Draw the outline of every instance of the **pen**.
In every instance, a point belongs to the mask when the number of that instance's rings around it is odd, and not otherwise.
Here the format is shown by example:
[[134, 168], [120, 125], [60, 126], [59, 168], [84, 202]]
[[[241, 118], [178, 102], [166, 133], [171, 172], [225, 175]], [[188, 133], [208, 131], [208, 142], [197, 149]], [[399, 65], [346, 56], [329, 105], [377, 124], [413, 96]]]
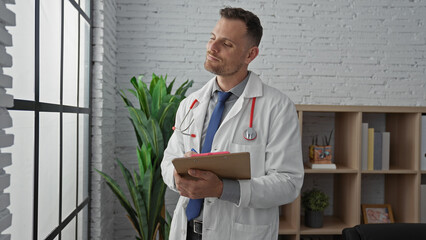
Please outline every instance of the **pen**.
[[192, 151], [198, 154], [198, 152], [193, 148], [191, 148], [191, 152]]

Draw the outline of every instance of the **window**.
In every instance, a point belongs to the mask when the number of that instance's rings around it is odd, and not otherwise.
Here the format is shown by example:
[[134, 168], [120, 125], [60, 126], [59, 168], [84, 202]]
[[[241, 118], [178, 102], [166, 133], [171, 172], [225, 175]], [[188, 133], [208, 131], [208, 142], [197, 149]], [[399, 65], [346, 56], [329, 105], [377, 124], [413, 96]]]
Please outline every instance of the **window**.
[[7, 49], [13, 60], [13, 67], [5, 70], [5, 74], [13, 76], [13, 88], [9, 91], [15, 98], [14, 107], [9, 109], [13, 122], [13, 127], [7, 130], [15, 136], [14, 145], [3, 150], [12, 153], [12, 165], [5, 170], [11, 174], [11, 186], [7, 189], [10, 193], [11, 203], [9, 208], [13, 216], [12, 226], [4, 232], [11, 235], [12, 239], [88, 239], [89, 220], [89, 183], [90, 91], [91, 33], [90, 0], [61, 0], [57, 1], [21, 0], [9, 7], [16, 15], [16, 26], [7, 28], [13, 38], [13, 46]]

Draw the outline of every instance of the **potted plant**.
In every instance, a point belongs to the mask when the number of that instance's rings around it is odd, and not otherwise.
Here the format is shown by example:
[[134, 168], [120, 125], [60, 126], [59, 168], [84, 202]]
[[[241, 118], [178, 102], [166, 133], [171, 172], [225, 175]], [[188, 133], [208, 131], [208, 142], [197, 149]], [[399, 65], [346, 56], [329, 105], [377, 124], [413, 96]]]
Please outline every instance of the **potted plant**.
[[158, 233], [163, 240], [168, 240], [170, 221], [170, 216], [165, 212], [164, 218], [161, 213], [164, 205], [164, 195], [166, 187], [162, 179], [161, 172], [160, 163], [163, 157], [163, 153], [172, 134], [172, 127], [174, 124], [176, 112], [180, 102], [185, 98], [185, 94], [188, 88], [192, 86], [193, 81], [186, 81], [176, 90], [175, 95], [171, 93], [175, 79], [167, 87], [166, 83], [167, 75], [165, 78], [153, 74], [149, 88], [142, 80], [143, 76], [133, 77], [130, 81], [134, 88], [127, 90], [137, 98], [139, 106], [135, 107], [122, 90], [120, 94], [129, 112], [129, 118], [133, 126], [136, 136], [138, 144], [137, 150], [138, 170], [133, 170], [133, 174], [126, 168], [122, 162], [117, 159], [117, 162], [127, 186], [130, 198], [126, 196], [123, 190], [113, 178], [103, 172], [97, 170], [106, 181], [107, 184], [116, 196], [121, 204], [127, 212], [127, 216], [132, 225], [137, 232], [136, 239], [141, 240], [155, 240]]
[[323, 225], [323, 214], [324, 210], [329, 204], [329, 198], [325, 193], [318, 189], [314, 189], [307, 191], [302, 194], [302, 205], [305, 210], [305, 225], [308, 227], [317, 228], [321, 228]]

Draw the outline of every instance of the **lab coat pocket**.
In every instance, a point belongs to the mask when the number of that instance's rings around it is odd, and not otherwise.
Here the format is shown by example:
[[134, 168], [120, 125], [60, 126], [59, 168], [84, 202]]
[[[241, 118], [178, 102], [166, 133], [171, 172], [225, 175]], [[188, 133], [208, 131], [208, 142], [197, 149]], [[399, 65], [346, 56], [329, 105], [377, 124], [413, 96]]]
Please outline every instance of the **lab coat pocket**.
[[248, 145], [242, 144], [231, 143], [230, 151], [233, 153], [242, 152], [249, 152], [250, 154], [250, 159], [251, 177], [257, 177], [264, 176], [265, 174], [265, 147], [264, 145], [256, 144], [252, 144]]
[[234, 223], [234, 225], [231, 234], [231, 239], [271, 239], [270, 234], [270, 229], [269, 225], [249, 225], [238, 223]]

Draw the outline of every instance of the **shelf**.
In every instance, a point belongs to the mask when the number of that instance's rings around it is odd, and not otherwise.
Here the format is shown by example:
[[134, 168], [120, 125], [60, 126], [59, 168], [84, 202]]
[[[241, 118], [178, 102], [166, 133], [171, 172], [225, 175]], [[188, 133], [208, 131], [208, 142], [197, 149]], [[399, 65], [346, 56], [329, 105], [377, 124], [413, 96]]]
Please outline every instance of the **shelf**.
[[361, 112], [388, 113], [388, 112], [395, 113], [411, 113], [426, 112], [426, 107], [418, 107], [384, 106], [356, 106], [334, 105], [304, 105], [296, 104], [297, 111], [320, 112]]
[[362, 174], [417, 174], [417, 171], [413, 170], [364, 170], [363, 169]]
[[297, 234], [298, 230], [296, 226], [292, 226], [291, 222], [287, 221], [284, 217], [280, 217], [279, 228], [279, 234], [282, 235], [286, 234], [289, 235], [293, 234]]
[[304, 218], [302, 218], [300, 233], [302, 235], [336, 235], [336, 234], [340, 235], [342, 232], [343, 228], [354, 227], [344, 223], [343, 221], [338, 218], [334, 216], [324, 216], [324, 224], [322, 228], [310, 228], [305, 226], [304, 223]]
[[[373, 202], [390, 204], [394, 213], [395, 222], [403, 223], [420, 222], [420, 184], [426, 184], [426, 169], [421, 169], [420, 159], [422, 114], [426, 112], [426, 107], [380, 106], [309, 105], [296, 105], [300, 127], [302, 143], [303, 162], [309, 161], [309, 147], [314, 139], [319, 139], [321, 145], [321, 138], [327, 137], [333, 129], [333, 134], [330, 140], [333, 161], [336, 165], [337, 169], [311, 169], [306, 165], [303, 185], [301, 193], [313, 188], [321, 189], [329, 196], [330, 204], [325, 210], [324, 226], [320, 228], [305, 227], [300, 196], [293, 203], [281, 206], [280, 224], [279, 228], [280, 240], [295, 240], [303, 237], [323, 235], [327, 238], [333, 235], [341, 235], [342, 230], [361, 223], [361, 204]], [[362, 170], [362, 123], [368, 123], [369, 127], [379, 132], [390, 132], [389, 170]]]

